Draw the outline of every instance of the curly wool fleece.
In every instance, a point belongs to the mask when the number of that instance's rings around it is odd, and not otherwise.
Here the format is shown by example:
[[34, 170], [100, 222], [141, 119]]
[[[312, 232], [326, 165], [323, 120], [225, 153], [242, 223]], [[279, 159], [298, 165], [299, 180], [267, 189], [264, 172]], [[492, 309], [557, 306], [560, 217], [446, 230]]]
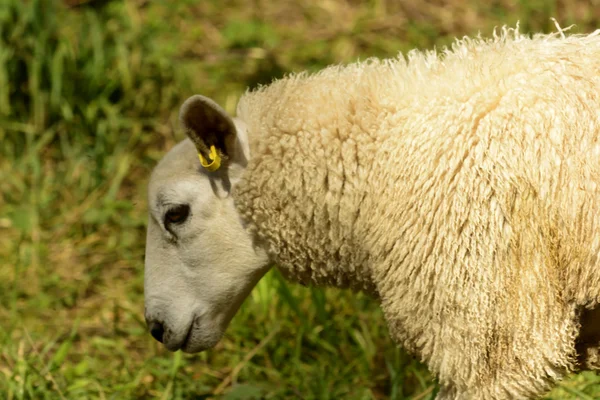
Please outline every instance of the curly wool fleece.
[[422, 359], [441, 382], [440, 399], [514, 399], [538, 396], [569, 372], [595, 367], [600, 336], [580, 333], [593, 327], [581, 326], [582, 311], [599, 305], [600, 290], [600, 32], [585, 36], [556, 34], [527, 37], [509, 28], [490, 39], [462, 39], [441, 53], [412, 51], [407, 57], [384, 61], [371, 60], [347, 66], [330, 67], [317, 74], [290, 76], [242, 96], [237, 115], [247, 124], [252, 158], [244, 176], [234, 192], [238, 210], [284, 274], [296, 281], [366, 290], [380, 300], [393, 338]]

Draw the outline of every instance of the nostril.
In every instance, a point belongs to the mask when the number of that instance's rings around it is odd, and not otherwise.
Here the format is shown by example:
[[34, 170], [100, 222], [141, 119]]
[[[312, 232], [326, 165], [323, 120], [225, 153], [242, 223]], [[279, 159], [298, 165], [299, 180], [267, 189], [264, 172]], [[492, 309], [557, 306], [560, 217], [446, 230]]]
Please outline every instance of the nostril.
[[163, 344], [163, 341], [164, 329], [162, 324], [157, 322], [151, 322], [149, 325], [150, 334], [158, 341]]

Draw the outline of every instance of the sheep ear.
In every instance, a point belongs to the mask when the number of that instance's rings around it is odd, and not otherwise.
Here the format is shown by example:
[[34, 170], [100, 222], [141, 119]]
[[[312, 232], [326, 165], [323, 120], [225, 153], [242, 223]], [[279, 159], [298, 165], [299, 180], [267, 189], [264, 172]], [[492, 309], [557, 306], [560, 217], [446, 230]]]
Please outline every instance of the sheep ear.
[[196, 146], [202, 166], [210, 171], [215, 171], [228, 162], [235, 162], [241, 155], [237, 149], [237, 130], [233, 120], [222, 107], [209, 98], [199, 95], [194, 95], [186, 100], [180, 109], [179, 117], [181, 125], [187, 135]]

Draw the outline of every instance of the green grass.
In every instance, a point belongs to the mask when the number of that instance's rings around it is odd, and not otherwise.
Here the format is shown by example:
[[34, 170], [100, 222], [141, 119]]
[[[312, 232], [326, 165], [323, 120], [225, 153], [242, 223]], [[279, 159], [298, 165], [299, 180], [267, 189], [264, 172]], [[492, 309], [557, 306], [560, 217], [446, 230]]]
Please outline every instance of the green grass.
[[[175, 123], [179, 103], [193, 93], [208, 94], [232, 112], [241, 92], [291, 71], [316, 70], [331, 63], [343, 63], [374, 56], [391, 57], [416, 47], [439, 47], [464, 34], [489, 33], [494, 26], [521, 22], [522, 31], [554, 31], [550, 16], [556, 16], [564, 27], [577, 22], [576, 32], [592, 31], [599, 25], [598, 1], [553, 2], [544, 0], [479, 2], [455, 0], [349, 1], [183, 0], [178, 2], [134, 0], [106, 2], [95, 1], [7, 0], [0, 2], [0, 399], [104, 399], [169, 398], [282, 399], [433, 399], [437, 387], [424, 367], [391, 342], [380, 311], [371, 299], [348, 292], [299, 287], [285, 282], [275, 271], [268, 274], [251, 294], [217, 349], [198, 355], [169, 354], [148, 336], [143, 319], [143, 262], [146, 210], [145, 189], [152, 166], [181, 136]], [[591, 372], [572, 377], [547, 396], [548, 400], [600, 398], [600, 378]], [[63, 5], [84, 3], [70, 9]]]

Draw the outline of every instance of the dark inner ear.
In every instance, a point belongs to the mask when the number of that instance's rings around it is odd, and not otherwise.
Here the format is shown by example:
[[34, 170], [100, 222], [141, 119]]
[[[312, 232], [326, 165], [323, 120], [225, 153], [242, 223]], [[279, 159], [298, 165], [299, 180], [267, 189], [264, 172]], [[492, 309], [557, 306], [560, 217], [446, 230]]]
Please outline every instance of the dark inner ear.
[[235, 143], [235, 126], [232, 120], [221, 107], [211, 100], [202, 96], [195, 96], [185, 102], [182, 108], [180, 118], [181, 123], [185, 130], [187, 135], [194, 143], [199, 152], [207, 159], [210, 152], [210, 146], [214, 145], [221, 154], [225, 160], [232, 156], [231, 152]]

